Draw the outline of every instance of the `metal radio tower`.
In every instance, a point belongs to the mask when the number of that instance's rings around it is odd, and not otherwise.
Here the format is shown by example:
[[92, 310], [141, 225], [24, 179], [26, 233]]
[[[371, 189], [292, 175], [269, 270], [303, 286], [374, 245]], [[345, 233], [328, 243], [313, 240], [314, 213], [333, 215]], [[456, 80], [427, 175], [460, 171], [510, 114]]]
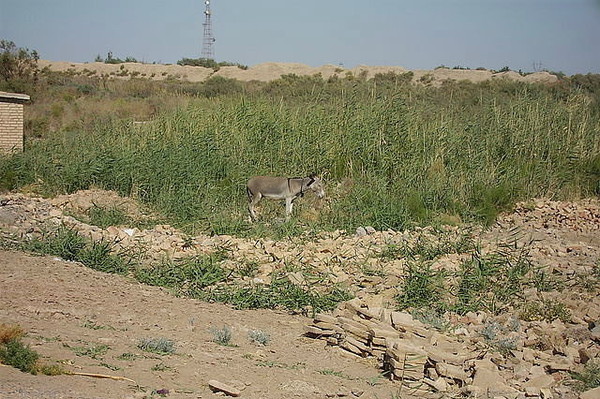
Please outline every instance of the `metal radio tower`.
[[204, 31], [203, 36], [202, 59], [210, 59], [214, 60], [214, 51], [213, 47], [215, 40], [212, 31], [211, 15], [210, 4], [210, 0], [205, 0], [205, 12], [204, 10], [205, 18], [205, 22], [203, 23]]

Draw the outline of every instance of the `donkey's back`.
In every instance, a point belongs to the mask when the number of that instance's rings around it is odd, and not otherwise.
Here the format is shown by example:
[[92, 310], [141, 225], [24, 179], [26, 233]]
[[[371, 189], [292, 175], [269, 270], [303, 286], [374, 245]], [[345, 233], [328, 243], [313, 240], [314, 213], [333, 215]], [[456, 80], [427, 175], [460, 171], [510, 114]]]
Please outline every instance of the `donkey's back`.
[[291, 188], [290, 179], [285, 177], [269, 176], [257, 176], [250, 178], [247, 184], [248, 195], [253, 197], [257, 196], [275, 199], [284, 199], [291, 194]]
[[286, 200], [286, 219], [289, 219], [292, 212], [293, 202], [297, 197], [301, 197], [308, 191], [313, 191], [319, 198], [323, 198], [325, 194], [321, 180], [316, 176], [292, 178], [272, 176], [256, 176], [248, 180], [247, 187], [247, 191], [249, 204], [248, 208], [252, 219], [256, 219], [254, 207], [263, 197], [276, 200]]

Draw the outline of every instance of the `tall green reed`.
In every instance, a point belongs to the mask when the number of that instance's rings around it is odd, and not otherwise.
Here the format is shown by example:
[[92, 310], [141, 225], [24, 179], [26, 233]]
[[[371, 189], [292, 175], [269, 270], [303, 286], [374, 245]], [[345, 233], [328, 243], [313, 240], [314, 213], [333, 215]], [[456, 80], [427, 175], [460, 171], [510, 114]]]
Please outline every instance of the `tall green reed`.
[[[245, 221], [245, 180], [256, 174], [305, 175], [313, 172], [323, 174], [328, 184], [329, 199], [309, 219], [321, 229], [354, 228], [359, 225], [400, 229], [413, 222], [434, 222], [449, 214], [457, 219], [489, 222], [519, 199], [542, 196], [570, 198], [599, 194], [600, 122], [587, 96], [574, 90], [560, 95], [545, 87], [508, 82], [491, 82], [483, 84], [450, 83], [434, 88], [368, 81], [328, 82], [318, 78], [298, 79], [290, 77], [257, 92], [191, 99], [186, 107], [163, 113], [146, 124], [138, 125], [117, 118], [98, 122], [92, 130], [57, 133], [44, 140], [28, 143], [25, 153], [0, 161], [3, 187], [17, 187], [37, 181], [48, 192], [68, 192], [96, 185], [136, 197], [156, 208], [181, 227], [218, 233], [251, 234], [256, 229]], [[308, 210], [308, 201], [298, 201], [298, 214]], [[283, 210], [275, 208], [264, 220]]]

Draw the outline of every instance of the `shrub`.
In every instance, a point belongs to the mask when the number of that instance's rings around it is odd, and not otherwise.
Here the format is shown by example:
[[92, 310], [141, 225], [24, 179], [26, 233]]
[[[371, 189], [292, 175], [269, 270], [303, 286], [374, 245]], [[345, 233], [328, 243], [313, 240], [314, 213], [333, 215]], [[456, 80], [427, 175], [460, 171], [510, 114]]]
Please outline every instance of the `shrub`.
[[37, 374], [37, 363], [39, 356], [36, 352], [30, 349], [30, 347], [23, 344], [20, 339], [11, 339], [0, 346], [0, 360], [4, 364], [12, 366], [24, 372], [33, 374]]
[[226, 325], [221, 328], [211, 328], [210, 331], [213, 336], [213, 342], [214, 342], [220, 345], [226, 346], [230, 346], [230, 342], [232, 338], [233, 334], [232, 329]]
[[262, 346], [266, 346], [270, 341], [271, 338], [269, 334], [263, 331], [259, 330], [253, 330], [249, 331], [248, 336], [251, 342], [255, 343]]
[[140, 339], [137, 345], [138, 348], [144, 351], [155, 353], [161, 355], [171, 354], [175, 353], [175, 345], [174, 341], [162, 337], [160, 338], [146, 338]]

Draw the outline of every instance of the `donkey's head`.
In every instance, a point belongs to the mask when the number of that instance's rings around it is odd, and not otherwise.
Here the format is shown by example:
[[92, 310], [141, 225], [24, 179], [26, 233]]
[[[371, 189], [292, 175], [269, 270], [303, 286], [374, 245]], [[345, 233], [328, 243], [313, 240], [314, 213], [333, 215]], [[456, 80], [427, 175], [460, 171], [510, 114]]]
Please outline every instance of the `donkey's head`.
[[308, 179], [308, 181], [306, 185], [307, 189], [313, 191], [318, 198], [322, 198], [325, 196], [324, 185], [321, 179], [315, 175], [312, 175], [306, 179]]

